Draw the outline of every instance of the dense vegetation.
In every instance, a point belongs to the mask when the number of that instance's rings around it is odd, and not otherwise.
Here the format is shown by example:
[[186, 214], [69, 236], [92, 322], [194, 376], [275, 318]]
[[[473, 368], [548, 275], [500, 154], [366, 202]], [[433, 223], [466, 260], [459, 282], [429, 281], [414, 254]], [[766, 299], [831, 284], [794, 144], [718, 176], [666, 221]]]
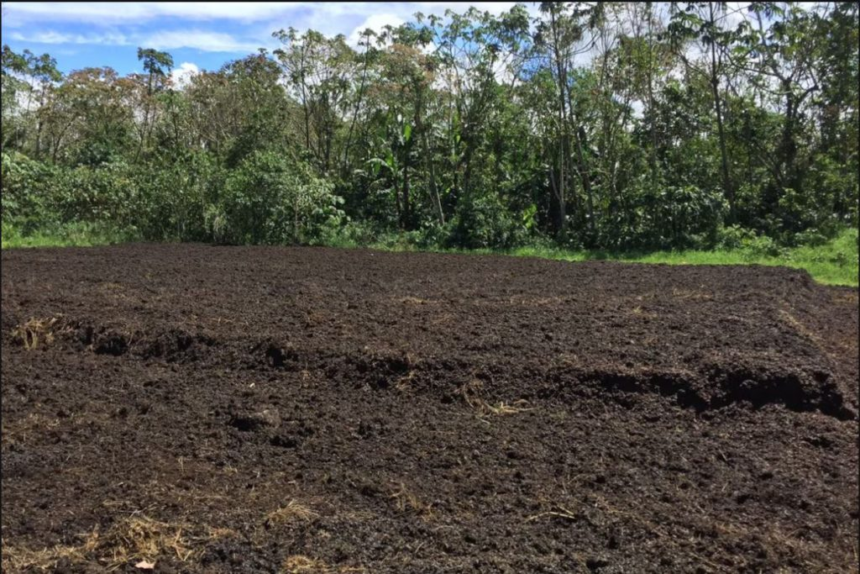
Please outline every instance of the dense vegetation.
[[858, 224], [858, 11], [856, 3], [805, 5], [753, 1], [739, 10], [712, 3], [542, 3], [536, 19], [521, 5], [497, 17], [474, 9], [442, 18], [417, 14], [414, 22], [376, 34], [368, 29], [355, 49], [344, 38], [290, 30], [275, 32], [283, 47], [270, 53], [265, 50], [177, 83], [172, 80], [173, 58], [152, 48], [137, 51], [145, 72], [121, 77], [111, 68], [89, 68], [61, 75], [52, 57], [2, 48], [2, 219], [4, 236], [34, 237], [54, 231], [116, 234], [150, 240], [198, 240], [231, 243], [370, 243], [396, 233], [402, 242], [423, 247], [510, 249], [525, 245], [558, 248], [621, 250], [750, 248], [774, 255], [784, 248], [821, 243]]

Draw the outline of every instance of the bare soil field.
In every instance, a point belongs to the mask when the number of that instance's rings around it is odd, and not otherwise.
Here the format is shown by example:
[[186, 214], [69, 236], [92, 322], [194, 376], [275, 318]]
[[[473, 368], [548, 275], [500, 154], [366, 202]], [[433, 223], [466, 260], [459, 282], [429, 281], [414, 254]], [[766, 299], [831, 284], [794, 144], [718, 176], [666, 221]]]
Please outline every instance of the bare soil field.
[[167, 572], [423, 573], [856, 572], [858, 560], [858, 290], [816, 285], [805, 272], [764, 267], [680, 267], [310, 248], [213, 247], [201, 245], [130, 245], [118, 247], [2, 251], [2, 539], [4, 572]]

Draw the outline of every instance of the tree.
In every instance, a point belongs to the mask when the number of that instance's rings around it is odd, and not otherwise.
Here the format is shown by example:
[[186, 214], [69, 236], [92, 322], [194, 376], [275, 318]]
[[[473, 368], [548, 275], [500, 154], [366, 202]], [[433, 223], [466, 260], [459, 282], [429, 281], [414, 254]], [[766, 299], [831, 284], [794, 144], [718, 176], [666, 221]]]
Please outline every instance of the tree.
[[154, 121], [151, 115], [155, 109], [154, 96], [157, 92], [165, 88], [167, 84], [167, 79], [173, 67], [173, 60], [170, 54], [149, 48], [138, 48], [137, 55], [138, 60], [142, 61], [146, 79], [146, 91], [143, 97], [143, 103], [144, 115], [139, 146], [137, 153], [138, 159], [145, 146], [148, 146]]
[[[294, 201], [290, 172], [320, 183], [331, 192], [318, 197], [340, 197], [352, 223], [337, 233], [366, 238], [391, 232], [426, 246], [509, 247], [534, 238], [569, 246], [611, 248], [678, 248], [739, 245], [754, 234], [764, 234], [783, 245], [823, 238], [858, 220], [858, 9], [850, 4], [684, 2], [655, 4], [563, 2], [541, 4], [534, 18], [522, 4], [496, 16], [476, 8], [414, 18], [403, 25], [363, 31], [355, 47], [344, 37], [291, 29], [275, 32], [282, 46], [271, 54], [264, 49], [195, 75], [180, 87], [171, 82], [172, 56], [152, 49], [138, 49], [142, 72], [120, 76], [109, 68], [88, 68], [61, 75], [52, 56], [2, 49], [3, 164], [34, 181], [13, 184], [29, 198], [18, 205], [43, 205], [54, 220], [112, 221], [148, 238], [215, 238], [216, 220], [224, 222], [228, 187], [241, 224], [234, 241], [312, 240], [308, 234], [288, 234], [287, 207], [266, 203]], [[256, 213], [277, 214], [279, 232], [257, 237], [249, 227]]]
[[[734, 191], [729, 168], [730, 162], [727, 151], [723, 96], [721, 90], [721, 82], [727, 68], [724, 55], [732, 37], [732, 33], [723, 27], [726, 15], [726, 2], [710, 2], [688, 3], [685, 9], [681, 10], [678, 3], [673, 1], [671, 19], [668, 30], [676, 48], [677, 54], [689, 72], [706, 77], [711, 90], [720, 152], [720, 161], [723, 192], [733, 211], [735, 202]], [[688, 40], [699, 41], [703, 51], [699, 60], [687, 56]]]

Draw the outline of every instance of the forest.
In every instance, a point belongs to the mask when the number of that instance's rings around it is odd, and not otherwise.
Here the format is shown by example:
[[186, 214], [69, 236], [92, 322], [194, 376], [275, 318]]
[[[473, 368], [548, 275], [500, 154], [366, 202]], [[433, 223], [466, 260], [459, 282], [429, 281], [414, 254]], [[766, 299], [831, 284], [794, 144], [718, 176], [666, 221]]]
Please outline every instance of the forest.
[[546, 3], [531, 10], [521, 4], [497, 16], [475, 8], [438, 16], [417, 14], [407, 25], [363, 32], [359, 42], [290, 28], [273, 32], [280, 45], [176, 81], [171, 54], [142, 46], [137, 52], [143, 72], [122, 76], [107, 66], [61, 73], [53, 56], [2, 48], [2, 220], [4, 237], [73, 230], [148, 241], [198, 241], [228, 244], [367, 244], [386, 236], [424, 248], [509, 249], [525, 245], [604, 250], [715, 249], [751, 246], [764, 251], [824, 243], [858, 223], [858, 9], [856, 3]]

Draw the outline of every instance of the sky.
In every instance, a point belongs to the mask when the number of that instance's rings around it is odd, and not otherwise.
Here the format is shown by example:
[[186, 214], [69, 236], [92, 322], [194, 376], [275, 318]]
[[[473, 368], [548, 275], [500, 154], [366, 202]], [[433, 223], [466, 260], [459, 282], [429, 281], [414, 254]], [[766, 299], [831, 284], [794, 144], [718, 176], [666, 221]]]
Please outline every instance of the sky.
[[[122, 75], [143, 70], [136, 53], [138, 47], [153, 48], [170, 52], [175, 62], [174, 78], [182, 85], [190, 74], [203, 70], [216, 70], [229, 61], [244, 57], [262, 47], [272, 50], [280, 45], [271, 33], [292, 27], [302, 32], [310, 28], [329, 36], [343, 34], [356, 47], [360, 33], [368, 27], [378, 32], [387, 24], [395, 26], [414, 19], [415, 12], [443, 15], [448, 8], [463, 13], [471, 4], [456, 2], [75, 2], [2, 2], [2, 42], [18, 52], [28, 49], [38, 55], [48, 52], [57, 60], [58, 68], [65, 73], [88, 67], [110, 66]], [[512, 8], [517, 2], [472, 2], [475, 7], [497, 15]], [[735, 25], [746, 11], [746, 2], [728, 2], [728, 24]], [[538, 14], [537, 2], [523, 2], [533, 17]]]
[[[167, 51], [174, 57], [177, 76], [204, 69], [215, 70], [227, 62], [247, 55], [262, 47], [272, 50], [280, 45], [271, 32], [292, 27], [302, 31], [310, 28], [328, 35], [344, 34], [354, 46], [361, 31], [369, 27], [378, 31], [388, 24], [395, 26], [411, 20], [416, 12], [443, 15], [447, 8], [463, 13], [470, 5], [456, 2], [281, 2], [140, 2], [136, 3], [86, 2], [2, 2], [2, 42], [18, 53], [26, 48], [37, 54], [48, 53], [56, 58], [59, 69], [65, 73], [87, 67], [110, 66], [121, 74], [143, 71], [136, 55], [137, 47], [144, 47]], [[474, 2], [475, 7], [497, 14], [512, 8], [516, 2]], [[537, 11], [534, 2], [528, 2], [530, 11]]]

